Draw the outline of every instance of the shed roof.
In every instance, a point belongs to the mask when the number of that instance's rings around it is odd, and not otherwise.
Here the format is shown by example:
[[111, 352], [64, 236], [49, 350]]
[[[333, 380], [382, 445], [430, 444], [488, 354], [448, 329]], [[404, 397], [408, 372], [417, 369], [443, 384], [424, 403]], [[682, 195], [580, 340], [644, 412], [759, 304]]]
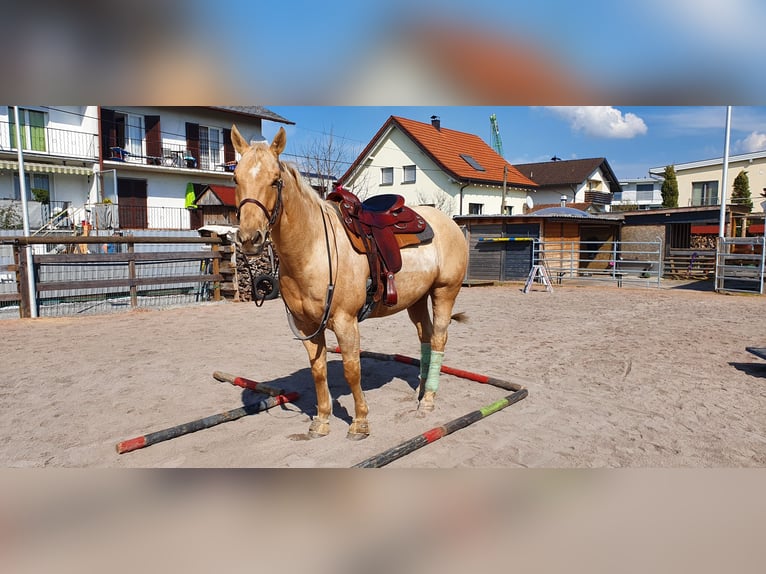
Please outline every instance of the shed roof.
[[209, 191], [219, 199], [222, 205], [229, 207], [236, 207], [235, 191], [236, 187], [211, 184], [207, 184], [197, 198], [197, 202]]

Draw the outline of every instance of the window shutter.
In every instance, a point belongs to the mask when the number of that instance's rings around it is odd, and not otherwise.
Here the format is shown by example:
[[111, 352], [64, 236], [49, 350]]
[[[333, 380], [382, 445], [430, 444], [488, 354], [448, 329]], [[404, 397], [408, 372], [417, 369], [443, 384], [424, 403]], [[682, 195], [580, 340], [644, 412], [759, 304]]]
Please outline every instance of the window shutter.
[[148, 115], [144, 117], [145, 130], [146, 154], [151, 157], [162, 157], [162, 141], [160, 127], [160, 116]]
[[115, 114], [114, 110], [105, 108], [101, 108], [101, 127], [102, 149], [102, 157], [107, 158], [111, 157], [110, 148], [117, 145]]
[[197, 162], [197, 166], [199, 166], [200, 151], [199, 138], [199, 124], [188, 122], [186, 122], [186, 145], [188, 150]]
[[224, 128], [223, 131], [224, 153], [224, 163], [227, 163], [236, 161], [236, 156], [235, 152], [231, 138], [231, 130]]

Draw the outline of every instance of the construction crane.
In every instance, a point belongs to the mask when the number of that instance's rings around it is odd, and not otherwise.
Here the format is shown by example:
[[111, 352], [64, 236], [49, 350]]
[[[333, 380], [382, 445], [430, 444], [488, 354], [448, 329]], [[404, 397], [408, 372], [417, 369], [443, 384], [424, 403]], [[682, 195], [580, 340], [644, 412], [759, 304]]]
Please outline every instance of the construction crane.
[[499, 129], [496, 116], [495, 114], [491, 114], [490, 116], [491, 136], [492, 146], [495, 151], [502, 157], [504, 156], [501, 138], [499, 133]]

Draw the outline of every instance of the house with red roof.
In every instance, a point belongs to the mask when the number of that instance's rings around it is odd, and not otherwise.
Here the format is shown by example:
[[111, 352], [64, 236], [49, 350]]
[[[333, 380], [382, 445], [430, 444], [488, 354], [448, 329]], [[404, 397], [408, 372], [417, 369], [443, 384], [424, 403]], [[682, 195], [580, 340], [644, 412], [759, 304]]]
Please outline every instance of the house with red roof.
[[521, 214], [528, 197], [539, 186], [533, 180], [525, 176], [478, 136], [450, 129], [441, 125], [440, 119], [433, 115], [429, 124], [397, 116], [390, 116], [345, 173], [339, 179], [339, 183], [357, 194], [361, 199], [385, 193], [395, 193], [403, 196], [409, 205], [432, 205], [451, 215]]
[[563, 160], [556, 158], [546, 162], [515, 164], [520, 173], [536, 182], [538, 186], [532, 196], [532, 210], [560, 205], [564, 203], [571, 207], [590, 212], [601, 212], [610, 211], [613, 194], [621, 192], [621, 185], [605, 157]]

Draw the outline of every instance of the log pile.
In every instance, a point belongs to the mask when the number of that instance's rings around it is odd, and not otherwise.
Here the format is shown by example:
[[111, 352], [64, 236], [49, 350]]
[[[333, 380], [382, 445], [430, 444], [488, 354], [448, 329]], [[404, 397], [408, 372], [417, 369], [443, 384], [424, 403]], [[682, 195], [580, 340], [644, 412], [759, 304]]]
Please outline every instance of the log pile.
[[[256, 256], [246, 256], [240, 252], [237, 252], [236, 263], [237, 272], [236, 272], [238, 296], [234, 300], [246, 302], [252, 301], [252, 287], [251, 280], [261, 275], [274, 275], [278, 259], [276, 254], [274, 254], [274, 268], [272, 268], [271, 260], [268, 249], [264, 249], [262, 253]], [[250, 268], [248, 271], [248, 264]]]

